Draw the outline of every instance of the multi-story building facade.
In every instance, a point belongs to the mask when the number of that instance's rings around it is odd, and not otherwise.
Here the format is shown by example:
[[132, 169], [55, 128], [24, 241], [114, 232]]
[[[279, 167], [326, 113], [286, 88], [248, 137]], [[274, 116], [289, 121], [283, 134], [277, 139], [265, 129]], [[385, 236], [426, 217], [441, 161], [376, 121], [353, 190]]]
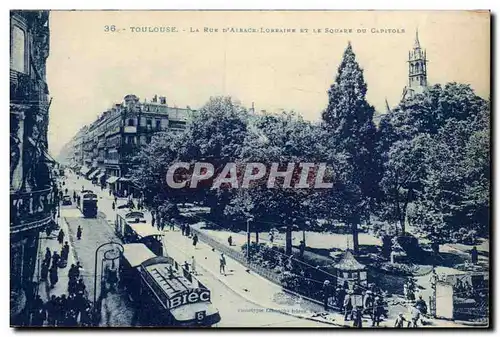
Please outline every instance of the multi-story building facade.
[[[117, 193], [130, 193], [136, 191], [136, 187], [130, 180], [130, 171], [133, 165], [131, 158], [139, 151], [140, 147], [150, 143], [154, 134], [161, 131], [171, 130], [173, 132], [178, 132], [184, 129], [190, 114], [193, 110], [189, 107], [185, 108], [171, 107], [167, 104], [166, 97], [155, 96], [152, 100], [141, 102], [136, 95], [131, 94], [125, 96], [122, 102], [114, 105], [108, 110], [102, 113], [97, 120], [87, 126], [82, 135], [81, 146], [82, 150], [81, 173], [86, 174], [90, 178], [96, 178], [101, 183], [108, 183]], [[77, 148], [78, 141], [72, 140], [75, 156], [80, 153]], [[72, 161], [79, 162], [75, 157]]]
[[34, 280], [36, 280], [35, 270], [39, 244], [39, 233], [54, 221], [57, 208], [57, 193], [53, 177], [47, 141], [48, 113], [50, 103], [48, 99], [48, 87], [46, 81], [46, 60], [49, 55], [49, 11], [21, 11], [15, 10], [10, 12], [10, 167], [10, 278], [11, 324], [17, 326], [27, 324], [27, 306], [34, 296], [35, 292]]

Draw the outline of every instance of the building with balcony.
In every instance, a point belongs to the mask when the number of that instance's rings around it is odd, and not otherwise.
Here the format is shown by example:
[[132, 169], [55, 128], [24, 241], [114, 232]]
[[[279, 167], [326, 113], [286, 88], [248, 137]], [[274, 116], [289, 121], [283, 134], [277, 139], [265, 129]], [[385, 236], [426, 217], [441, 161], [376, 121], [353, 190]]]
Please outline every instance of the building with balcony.
[[26, 307], [34, 297], [35, 289], [34, 283], [38, 280], [35, 274], [39, 243], [39, 233], [55, 221], [57, 206], [57, 193], [52, 173], [53, 161], [48, 154], [47, 131], [48, 127], [49, 93], [46, 81], [46, 60], [49, 55], [49, 11], [14, 10], [10, 12], [10, 215], [10, 304], [11, 325], [20, 326], [28, 324]]
[[[163, 131], [181, 132], [185, 127], [188, 119], [193, 110], [189, 107], [185, 108], [171, 107], [167, 104], [166, 97], [156, 95], [150, 100], [141, 101], [136, 95], [130, 94], [125, 96], [122, 102], [115, 104], [109, 109], [101, 114], [94, 122], [87, 126], [82, 137], [82, 165], [85, 170], [95, 167], [101, 171], [95, 176], [99, 178], [99, 182], [108, 183], [116, 191], [129, 193], [134, 191], [135, 187], [129, 179], [130, 171], [133, 166], [132, 159], [142, 146], [149, 144], [156, 133]], [[77, 141], [71, 141], [75, 148], [74, 153], [80, 154], [76, 147]]]

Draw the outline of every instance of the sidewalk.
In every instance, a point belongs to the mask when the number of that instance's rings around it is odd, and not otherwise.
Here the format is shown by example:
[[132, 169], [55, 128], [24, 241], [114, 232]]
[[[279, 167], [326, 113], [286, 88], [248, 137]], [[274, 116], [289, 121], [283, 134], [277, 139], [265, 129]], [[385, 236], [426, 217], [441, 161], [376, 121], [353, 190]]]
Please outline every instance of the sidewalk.
[[46, 249], [48, 247], [53, 255], [54, 251], [56, 251], [60, 254], [62, 246], [57, 242], [57, 237], [59, 230], [52, 231], [51, 235], [48, 238], [44, 232], [40, 233], [40, 246], [37, 264], [35, 271], [35, 277], [38, 283], [38, 293], [44, 302], [48, 301], [52, 295], [59, 296], [63, 294], [67, 294], [67, 288], [69, 279], [68, 272], [71, 264], [76, 264], [75, 252], [71, 241], [69, 238], [69, 229], [64, 219], [64, 215], [68, 210], [61, 208], [61, 216], [58, 220], [59, 227], [63, 230], [65, 234], [64, 241], [69, 241], [70, 249], [67, 266], [64, 268], [58, 268], [58, 281], [54, 287], [55, 288], [50, 288], [49, 276], [46, 281], [39, 281], [41, 264], [44, 258]]
[[259, 306], [264, 307], [267, 312], [278, 311], [288, 315], [338, 326], [343, 326], [343, 316], [335, 313], [330, 313], [323, 318], [318, 316], [319, 313], [324, 313], [322, 306], [312, 302], [305, 300], [298, 296], [284, 292], [283, 288], [269, 281], [249, 270], [244, 266], [227, 256], [225, 258], [227, 263], [226, 268], [226, 275], [221, 274], [219, 268], [219, 262], [220, 252], [215, 251], [208, 245], [199, 241], [195, 250], [191, 239], [182, 235], [177, 228], [174, 232], [165, 230], [165, 237], [166, 255], [171, 256], [175, 260], [182, 264], [186, 261], [191, 262], [191, 256], [195, 257], [197, 273], [205, 271], [209, 273], [237, 294], [249, 301]]
[[[253, 272], [237, 261], [226, 255], [226, 277], [219, 272], [219, 261], [220, 253], [209, 245], [200, 241], [195, 250], [190, 238], [183, 236], [178, 228], [173, 231], [168, 230], [168, 224], [165, 228], [164, 245], [166, 249], [166, 254], [175, 259], [178, 263], [191, 262], [191, 256], [195, 257], [197, 273], [202, 273], [206, 271], [238, 295], [259, 306], [264, 307], [266, 311], [278, 311], [285, 314], [301, 318], [337, 326], [352, 326], [352, 321], [344, 322], [343, 314], [336, 312], [324, 312], [322, 305], [303, 298], [299, 295], [284, 291], [282, 287]], [[232, 234], [233, 240], [233, 245], [230, 249], [240, 252], [240, 248], [246, 241], [246, 236], [239, 233], [220, 232], [200, 230], [196, 224], [191, 227], [207, 235], [221, 244], [227, 245], [227, 237]], [[113, 222], [116, 212], [112, 210], [111, 204], [114, 199], [105, 188], [102, 192], [99, 188], [100, 202], [100, 210], [107, 215], [108, 223]], [[430, 327], [456, 327], [461, 325], [451, 321], [432, 319]], [[389, 317], [389, 319], [381, 322], [379, 327], [392, 327], [395, 317]], [[362, 326], [371, 327], [371, 320], [365, 316]], [[151, 221], [151, 213], [143, 209], [147, 221]], [[265, 236], [261, 235], [260, 241], [270, 244]], [[280, 244], [277, 239], [274, 244]], [[126, 197], [118, 199], [124, 201]]]

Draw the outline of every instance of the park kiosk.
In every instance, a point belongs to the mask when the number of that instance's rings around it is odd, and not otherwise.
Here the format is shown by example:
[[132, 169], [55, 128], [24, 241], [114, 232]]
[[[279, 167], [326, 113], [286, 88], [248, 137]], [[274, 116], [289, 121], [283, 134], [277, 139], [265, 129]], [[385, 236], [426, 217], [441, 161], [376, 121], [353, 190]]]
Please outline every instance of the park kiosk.
[[356, 259], [350, 250], [347, 250], [343, 255], [338, 263], [334, 265], [337, 273], [337, 284], [342, 287], [347, 284], [348, 288], [352, 290], [355, 284], [365, 287], [367, 286], [367, 273], [366, 266], [356, 260]]

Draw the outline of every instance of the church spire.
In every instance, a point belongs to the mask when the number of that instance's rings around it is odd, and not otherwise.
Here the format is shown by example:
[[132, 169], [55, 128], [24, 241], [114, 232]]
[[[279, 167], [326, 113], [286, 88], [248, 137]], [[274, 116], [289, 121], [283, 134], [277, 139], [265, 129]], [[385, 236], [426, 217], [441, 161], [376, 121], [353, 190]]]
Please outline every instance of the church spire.
[[417, 27], [416, 32], [414, 46], [413, 48], [416, 49], [420, 49], [420, 44], [418, 34], [418, 29]]
[[415, 37], [415, 41], [412, 49], [409, 53], [408, 66], [409, 67], [408, 72], [408, 85], [404, 93], [404, 97], [410, 97], [416, 94], [423, 92], [427, 86], [427, 64], [426, 51], [423, 49], [421, 47], [418, 34], [418, 29], [417, 27]]

